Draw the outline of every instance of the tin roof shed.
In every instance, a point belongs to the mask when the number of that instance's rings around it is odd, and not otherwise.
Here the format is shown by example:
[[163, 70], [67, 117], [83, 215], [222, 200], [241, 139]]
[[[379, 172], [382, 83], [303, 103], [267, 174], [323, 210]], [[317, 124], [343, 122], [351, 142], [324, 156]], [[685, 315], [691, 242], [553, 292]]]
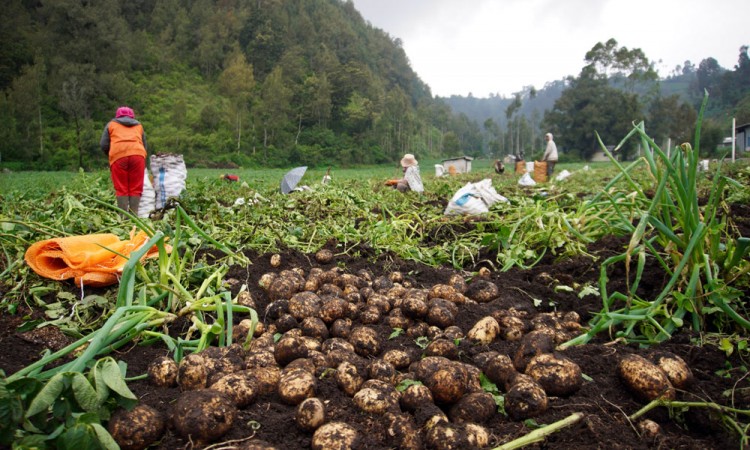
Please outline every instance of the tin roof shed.
[[467, 156], [461, 156], [442, 160], [442, 164], [444, 167], [446, 172], [453, 174], [454, 173], [467, 173], [471, 171], [471, 163], [474, 158]]

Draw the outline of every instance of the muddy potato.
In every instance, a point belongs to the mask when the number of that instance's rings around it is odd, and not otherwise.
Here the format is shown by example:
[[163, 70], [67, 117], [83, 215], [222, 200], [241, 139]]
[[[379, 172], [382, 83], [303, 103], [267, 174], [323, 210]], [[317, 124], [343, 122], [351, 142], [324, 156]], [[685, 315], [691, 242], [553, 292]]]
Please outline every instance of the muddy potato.
[[312, 374], [315, 374], [316, 368], [315, 364], [311, 358], [301, 358], [295, 360], [291, 362], [282, 370], [282, 374], [294, 369], [301, 369], [306, 371]]
[[685, 361], [677, 355], [667, 352], [659, 352], [649, 355], [649, 360], [656, 364], [666, 375], [673, 387], [683, 390], [687, 389], [694, 381], [694, 377], [690, 369]]
[[434, 402], [432, 394], [429, 388], [422, 384], [412, 384], [402, 391], [399, 401], [401, 407], [404, 411], [413, 412], [423, 405], [430, 404]]
[[675, 391], [666, 374], [656, 365], [641, 356], [634, 354], [630, 354], [622, 358], [617, 367], [617, 373], [622, 382], [635, 397], [640, 400], [646, 402], [653, 400], [660, 397], [671, 400], [675, 398]]
[[468, 339], [472, 342], [476, 344], [488, 345], [500, 334], [500, 326], [496, 320], [493, 317], [487, 316], [478, 321], [470, 330], [467, 334]]
[[428, 377], [425, 384], [429, 388], [436, 403], [441, 404], [451, 404], [456, 402], [463, 396], [466, 391], [466, 384], [465, 373], [459, 369], [457, 365], [450, 365], [436, 371]]
[[353, 397], [353, 401], [358, 408], [364, 412], [375, 414], [384, 414], [389, 411], [395, 411], [398, 406], [398, 399], [378, 389], [368, 387], [364, 387], [356, 392]]
[[321, 280], [319, 275], [309, 275], [305, 282], [304, 288], [303, 289], [304, 291], [315, 292], [319, 289], [322, 284]]
[[236, 448], [239, 450], [281, 450], [267, 442], [262, 440], [253, 439], [249, 441], [246, 441]]
[[314, 432], [311, 443], [312, 450], [343, 450], [357, 448], [359, 444], [360, 438], [358, 431], [353, 427], [343, 422], [331, 422], [321, 426]]
[[554, 336], [544, 330], [535, 330], [523, 336], [519, 346], [514, 356], [513, 361], [515, 367], [519, 372], [524, 372], [527, 364], [535, 355], [546, 353], [552, 353], [555, 347]]
[[661, 435], [662, 431], [659, 424], [649, 419], [644, 419], [637, 423], [638, 430], [640, 433], [642, 438], [653, 440], [657, 439]]
[[424, 353], [427, 356], [439, 356], [454, 360], [458, 358], [458, 348], [453, 341], [447, 339], [439, 338], [427, 344]]
[[328, 249], [319, 249], [315, 254], [315, 258], [317, 262], [322, 264], [326, 264], [330, 263], [333, 259], [334, 255], [332, 251]]
[[380, 277], [375, 278], [371, 286], [374, 291], [383, 293], [388, 291], [394, 284], [392, 280], [387, 277], [383, 276], [378, 276]]
[[410, 365], [412, 361], [411, 357], [408, 352], [400, 349], [392, 349], [383, 353], [382, 359], [387, 362], [393, 366], [397, 369], [404, 369]]
[[258, 351], [252, 352], [246, 355], [245, 362], [246, 369], [265, 367], [274, 366], [278, 365], [272, 351], [260, 350], [262, 351]]
[[307, 291], [303, 291], [295, 294], [289, 297], [288, 307], [288, 311], [296, 320], [302, 320], [308, 317], [318, 317], [322, 304], [321, 298], [315, 293]]
[[447, 284], [451, 286], [458, 292], [464, 295], [467, 290], [468, 286], [464, 278], [459, 273], [455, 273], [451, 275]]
[[497, 410], [497, 406], [491, 394], [484, 392], [475, 392], [463, 396], [460, 400], [451, 406], [448, 414], [452, 423], [482, 423], [493, 417]]
[[452, 285], [446, 284], [434, 284], [430, 289], [428, 293], [428, 299], [439, 298], [450, 300], [455, 297], [457, 293], [456, 289]]
[[270, 258], [270, 265], [275, 268], [280, 266], [281, 262], [281, 256], [278, 254], [272, 254]]
[[411, 338], [415, 339], [419, 337], [426, 336], [429, 326], [427, 323], [420, 321], [414, 321], [409, 327], [406, 331], [407, 336]]
[[360, 372], [357, 366], [347, 361], [345, 361], [338, 364], [334, 377], [339, 388], [345, 393], [350, 396], [353, 396], [361, 387], [365, 380], [364, 376]]
[[176, 433], [184, 439], [200, 445], [211, 442], [221, 437], [230, 430], [237, 415], [237, 409], [227, 397], [219, 392], [208, 389], [184, 392], [177, 400], [174, 407], [172, 417], [172, 423]]
[[270, 394], [277, 391], [277, 390], [281, 375], [281, 369], [276, 366], [270, 366], [266, 367], [262, 367], [254, 368], [252, 372], [258, 382], [259, 388], [259, 393], [263, 395]]
[[329, 331], [325, 323], [320, 318], [316, 317], [306, 317], [300, 325], [304, 336], [308, 336], [317, 339], [321, 341], [328, 339]]
[[352, 320], [348, 318], [334, 320], [329, 329], [329, 333], [331, 337], [334, 337], [346, 339], [350, 336], [352, 324]]
[[463, 450], [471, 447], [465, 432], [459, 427], [453, 424], [441, 421], [428, 429], [425, 435], [425, 441], [429, 448], [437, 450]]
[[495, 283], [485, 279], [475, 279], [469, 284], [465, 294], [467, 297], [479, 303], [486, 303], [493, 300], [499, 296], [499, 289]]
[[321, 285], [317, 292], [318, 295], [323, 296], [328, 295], [334, 297], [339, 297], [339, 298], [344, 296], [344, 292], [340, 287], [335, 284], [331, 283], [325, 283]]
[[283, 315], [288, 313], [288, 299], [279, 299], [268, 304], [265, 309], [265, 316], [271, 320], [275, 320]]
[[380, 310], [376, 307], [372, 306], [365, 306], [360, 312], [359, 317], [358, 315], [359, 322], [366, 325], [370, 325], [379, 323], [382, 317]]
[[472, 361], [480, 370], [484, 372], [486, 366], [489, 361], [499, 355], [501, 354], [496, 351], [488, 351], [486, 352], [479, 353], [473, 356]]
[[278, 274], [273, 272], [268, 272], [270, 273], [266, 273], [261, 276], [258, 282], [259, 287], [267, 291], [270, 287], [272, 282], [278, 277]]
[[526, 324], [522, 319], [516, 316], [507, 315], [501, 318], [498, 322], [500, 329], [500, 334], [501, 338], [507, 341], [516, 341], [522, 338], [526, 331]]
[[421, 435], [414, 419], [411, 415], [405, 414], [394, 414], [385, 417], [389, 420], [387, 432], [389, 439], [393, 446], [401, 450], [423, 450], [423, 445]]
[[248, 370], [225, 375], [216, 382], [210, 385], [210, 389], [217, 391], [226, 395], [229, 399], [233, 401], [234, 405], [241, 408], [252, 403], [258, 395], [259, 391], [259, 383], [253, 374], [252, 370]]
[[294, 280], [278, 276], [273, 280], [268, 288], [268, 295], [271, 300], [288, 299], [292, 297], [296, 292], [296, 286]]
[[178, 374], [177, 381], [181, 390], [186, 391], [206, 388], [208, 377], [213, 368], [212, 362], [207, 358], [198, 353], [194, 353], [187, 356], [181, 360], [178, 366]]
[[436, 356], [428, 356], [414, 362], [409, 368], [409, 372], [414, 373], [418, 380], [424, 382], [435, 372], [440, 369], [451, 365], [452, 361], [444, 357]]
[[404, 315], [405, 316], [412, 319], [419, 319], [423, 318], [427, 315], [428, 309], [427, 303], [422, 299], [416, 296], [410, 296], [403, 299], [401, 303], [401, 309]]
[[473, 448], [488, 448], [490, 441], [490, 434], [486, 428], [478, 424], [472, 423], [467, 423], [464, 427], [465, 432], [469, 443]]
[[379, 355], [381, 350], [381, 345], [378, 334], [374, 329], [364, 326], [353, 328], [348, 340], [354, 347], [355, 352], [361, 356], [366, 357], [374, 357]]
[[368, 368], [368, 374], [370, 379], [374, 379], [383, 381], [389, 383], [393, 383], [395, 379], [396, 375], [396, 371], [395, 367], [391, 364], [382, 359], [376, 359], [371, 362]]
[[146, 448], [161, 438], [166, 428], [166, 421], [160, 412], [149, 406], [144, 404], [140, 404], [131, 410], [119, 409], [113, 414], [108, 424], [108, 430], [109, 432], [122, 450], [141, 450]]
[[548, 399], [544, 390], [539, 384], [532, 380], [526, 380], [517, 382], [511, 386], [505, 396], [505, 409], [512, 420], [522, 420], [535, 417], [546, 411], [548, 404]]
[[525, 373], [537, 381], [549, 396], [568, 396], [578, 391], [583, 383], [582, 373], [580, 367], [573, 361], [565, 357], [552, 354], [540, 354], [531, 359], [526, 368]]
[[386, 320], [389, 327], [393, 329], [397, 329], [396, 328], [404, 330], [408, 328], [412, 323], [411, 319], [404, 316], [400, 308], [394, 308], [389, 314]]
[[326, 412], [324, 404], [319, 398], [313, 397], [303, 400], [297, 407], [295, 413], [295, 422], [301, 430], [309, 431], [313, 431], [325, 423], [325, 416]]
[[430, 325], [436, 326], [441, 328], [445, 328], [454, 325], [455, 321], [455, 315], [448, 308], [440, 306], [434, 306], [429, 309], [426, 320]]
[[148, 379], [151, 384], [161, 387], [173, 387], [177, 385], [178, 369], [178, 365], [171, 357], [165, 356], [161, 356], [151, 362], [148, 367]]
[[292, 337], [282, 337], [277, 343], [274, 350], [274, 356], [278, 364], [283, 367], [290, 363], [292, 361], [299, 358], [305, 358], [308, 356], [309, 350], [301, 338], [290, 336]]
[[303, 369], [292, 369], [281, 374], [278, 385], [278, 394], [283, 402], [292, 405], [297, 405], [307, 398], [315, 396], [316, 383], [316, 379], [314, 375]]

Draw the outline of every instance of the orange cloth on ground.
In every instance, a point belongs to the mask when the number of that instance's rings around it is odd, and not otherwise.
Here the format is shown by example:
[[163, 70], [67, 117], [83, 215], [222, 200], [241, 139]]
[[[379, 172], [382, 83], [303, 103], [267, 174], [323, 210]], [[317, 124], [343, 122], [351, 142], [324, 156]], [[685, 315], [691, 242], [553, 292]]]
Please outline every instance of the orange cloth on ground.
[[[26, 250], [25, 259], [28, 265], [39, 275], [51, 279], [60, 280], [75, 278], [76, 285], [83, 285], [96, 287], [106, 286], [116, 283], [119, 275], [128, 260], [126, 257], [140, 248], [148, 241], [149, 236], [142, 231], [136, 234], [132, 233], [130, 239], [122, 241], [115, 234], [97, 234], [59, 238], [55, 238], [34, 243]], [[145, 258], [158, 256], [158, 250], [155, 245], [143, 256]]]
[[392, 186], [397, 185], [400, 180], [396, 179], [389, 179], [391, 180], [387, 180], [385, 183], [386, 186]]

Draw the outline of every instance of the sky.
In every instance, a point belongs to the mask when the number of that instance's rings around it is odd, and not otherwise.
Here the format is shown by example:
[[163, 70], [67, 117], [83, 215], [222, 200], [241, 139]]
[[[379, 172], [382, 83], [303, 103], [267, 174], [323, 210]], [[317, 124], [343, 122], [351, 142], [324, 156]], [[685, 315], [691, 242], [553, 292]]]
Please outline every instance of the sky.
[[596, 44], [614, 38], [620, 47], [631, 49], [640, 48], [664, 78], [688, 59], [697, 67], [704, 58], [714, 57], [722, 67], [732, 70], [737, 63], [740, 46], [750, 44], [750, 1], [746, 0], [353, 0], [355, 7], [370, 24], [401, 40], [412, 68], [436, 96], [447, 97], [451, 95], [485, 97], [496, 94], [508, 97], [529, 85], [541, 90], [545, 83], [580, 74], [586, 52]]

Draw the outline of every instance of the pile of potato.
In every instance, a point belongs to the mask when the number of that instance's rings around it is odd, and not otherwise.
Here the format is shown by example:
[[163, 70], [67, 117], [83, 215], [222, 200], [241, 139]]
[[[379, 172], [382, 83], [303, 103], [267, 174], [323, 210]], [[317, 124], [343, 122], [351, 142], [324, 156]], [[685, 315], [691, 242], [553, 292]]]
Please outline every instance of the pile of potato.
[[[182, 392], [167, 419], [149, 420], [155, 430], [110, 429], [122, 448], [144, 448], [159, 438], [166, 427], [198, 446], [217, 441], [231, 428], [239, 409], [245, 408], [262, 395], [277, 394], [282, 401], [296, 408], [295, 422], [300, 429], [312, 434], [313, 449], [350, 448], [361, 440], [360, 431], [348, 424], [330, 421], [318, 388], [321, 376], [330, 376], [360, 411], [386, 421], [392, 447], [410, 449], [430, 448], [443, 449], [484, 448], [494, 444], [484, 424], [499, 412], [493, 396], [482, 388], [479, 377], [484, 373], [505, 395], [505, 410], [511, 419], [520, 420], [536, 416], [546, 410], [549, 396], [572, 396], [584, 382], [579, 365], [554, 350], [556, 344], [570, 338], [582, 329], [576, 313], [530, 315], [522, 311], [499, 309], [477, 321], [469, 331], [455, 326], [460, 305], [491, 302], [500, 295], [497, 285], [480, 276], [468, 283], [458, 275], [429, 288], [414, 288], [399, 271], [378, 278], [365, 269], [354, 274], [337, 269], [312, 268], [308, 273], [300, 269], [266, 273], [258, 281], [267, 296], [267, 306], [258, 312], [261, 319], [247, 348], [235, 344], [188, 355], [177, 364], [168, 357], [152, 362], [148, 379], [156, 385], [168, 387], [178, 386]], [[487, 346], [498, 340], [513, 341], [517, 350], [511, 355], [490, 351], [477, 354], [471, 362], [461, 360], [456, 342], [464, 338], [476, 345]], [[422, 339], [429, 344], [383, 351], [387, 337], [377, 332], [382, 328], [401, 329], [412, 341]], [[252, 325], [248, 318], [234, 328], [234, 342], [245, 342]], [[235, 301], [254, 308], [261, 303], [243, 291]], [[270, 448], [255, 441], [252, 448]]]

